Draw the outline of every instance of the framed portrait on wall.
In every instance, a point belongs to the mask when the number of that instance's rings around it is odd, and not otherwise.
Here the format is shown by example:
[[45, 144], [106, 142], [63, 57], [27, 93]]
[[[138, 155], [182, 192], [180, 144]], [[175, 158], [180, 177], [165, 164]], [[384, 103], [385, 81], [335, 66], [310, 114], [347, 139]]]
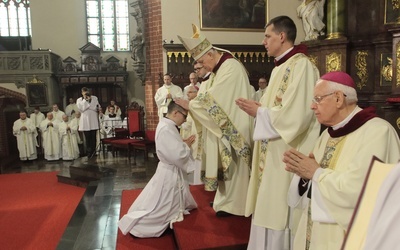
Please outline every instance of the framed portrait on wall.
[[28, 100], [28, 105], [32, 107], [35, 106], [46, 106], [48, 105], [47, 96], [47, 91], [46, 87], [44, 83], [27, 83], [26, 86], [26, 92]]
[[393, 24], [400, 23], [400, 4], [398, 0], [397, 1], [393, 0], [385, 0], [385, 24]]
[[267, 0], [200, 0], [200, 24], [202, 30], [213, 30], [236, 31], [263, 31], [267, 18]]

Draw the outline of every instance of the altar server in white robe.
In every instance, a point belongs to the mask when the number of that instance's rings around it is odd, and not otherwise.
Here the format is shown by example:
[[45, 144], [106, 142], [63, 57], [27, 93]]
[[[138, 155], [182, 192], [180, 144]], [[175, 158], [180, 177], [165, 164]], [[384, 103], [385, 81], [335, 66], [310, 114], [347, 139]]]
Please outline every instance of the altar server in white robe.
[[183, 93], [181, 88], [180, 87], [173, 84], [171, 76], [169, 74], [165, 74], [163, 80], [164, 78], [164, 85], [158, 89], [154, 97], [156, 104], [158, 108], [158, 115], [160, 120], [167, 113], [167, 109], [168, 105], [173, 99], [177, 98], [181, 98], [183, 97]]
[[296, 27], [292, 19], [286, 16], [279, 16], [270, 20], [266, 26], [263, 44], [270, 56], [275, 56], [275, 66], [271, 74], [270, 81], [265, 93], [259, 103], [253, 100], [237, 100], [237, 104], [245, 111], [256, 119], [253, 138], [255, 140], [251, 175], [246, 204], [246, 216], [252, 215], [252, 225], [248, 249], [289, 249], [289, 227], [295, 230], [299, 216], [295, 216], [295, 211], [291, 211], [287, 203], [287, 194], [292, 177], [291, 173], [285, 171], [282, 156], [285, 151], [293, 147], [304, 153], [310, 152], [315, 144], [319, 134], [320, 126], [309, 107], [312, 98], [315, 84], [319, 77], [319, 71], [306, 55], [307, 49], [304, 45], [294, 45], [296, 37]]
[[113, 137], [115, 137], [115, 128], [121, 128], [122, 124], [121, 117], [116, 114], [115, 111], [114, 107], [110, 107], [109, 109], [110, 113], [104, 116], [102, 123], [102, 129], [100, 130], [104, 130], [104, 131], [106, 138]]
[[78, 132], [76, 127], [75, 126], [71, 127], [70, 123], [68, 121], [68, 117], [67, 115], [63, 115], [63, 122], [60, 123], [59, 127], [59, 131], [61, 143], [62, 151], [62, 159], [65, 160], [73, 160], [79, 158], [79, 150], [78, 145], [77, 136], [76, 136]]
[[32, 120], [28, 118], [25, 111], [20, 111], [19, 115], [20, 119], [16, 120], [13, 125], [13, 133], [15, 137], [16, 135], [17, 141], [17, 145], [19, 152], [19, 156], [22, 161], [31, 160], [37, 159], [37, 151], [36, 147], [37, 145], [36, 138], [37, 134], [37, 130]]
[[[400, 158], [400, 142], [396, 130], [385, 120], [378, 118], [373, 107], [361, 109], [357, 104], [356, 86], [352, 78], [344, 72], [329, 72], [321, 77], [314, 89], [314, 96], [311, 108], [320, 123], [329, 127], [320, 136], [312, 152], [304, 155], [295, 149], [291, 149], [285, 152], [283, 160], [286, 170], [296, 174], [291, 183], [288, 200], [290, 206], [303, 208], [303, 213], [294, 238], [293, 250], [303, 250], [340, 249], [354, 210], [373, 156], [377, 157], [386, 163], [397, 163]], [[379, 247], [376, 249], [389, 249]]]
[[41, 122], [40, 127], [42, 134], [43, 140], [44, 158], [49, 161], [59, 160], [61, 157], [61, 146], [59, 136], [59, 121], [53, 117], [53, 113], [49, 112], [48, 114], [47, 112], [47, 118], [43, 121]]
[[88, 88], [84, 87], [81, 89], [82, 97], [77, 99], [77, 104], [78, 108], [81, 113], [81, 116], [78, 130], [83, 132], [85, 136], [86, 144], [86, 149], [88, 157], [92, 157], [95, 153], [97, 144], [96, 145], [97, 133], [100, 127], [98, 112], [101, 107], [98, 101], [98, 98], [90, 93]]
[[160, 161], [158, 164], [156, 172], [129, 209], [127, 214], [122, 217], [118, 224], [121, 231], [124, 235], [128, 233], [140, 238], [155, 237], [159, 237], [169, 226], [172, 228], [174, 222], [178, 222], [184, 220], [184, 215], [189, 213], [189, 210], [196, 208], [197, 205], [190, 192], [187, 180], [187, 173], [193, 170], [193, 166], [194, 160], [190, 148], [195, 139], [193, 135], [183, 142], [177, 127], [185, 121], [188, 112], [174, 102], [171, 102], [168, 107], [168, 112], [166, 117], [162, 118], [157, 126], [155, 139], [157, 155]]

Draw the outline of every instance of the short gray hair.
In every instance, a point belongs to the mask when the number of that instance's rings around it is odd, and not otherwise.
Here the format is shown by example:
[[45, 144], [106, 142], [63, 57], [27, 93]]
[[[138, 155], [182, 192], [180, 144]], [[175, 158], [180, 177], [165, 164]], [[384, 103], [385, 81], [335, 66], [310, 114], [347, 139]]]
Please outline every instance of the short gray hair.
[[326, 81], [328, 85], [328, 90], [329, 88], [330, 92], [340, 91], [346, 96], [345, 100], [347, 104], [356, 104], [358, 100], [356, 89], [352, 88], [352, 87], [341, 84], [334, 82], [321, 79], [320, 78], [317, 82], [317, 84], [323, 81]]

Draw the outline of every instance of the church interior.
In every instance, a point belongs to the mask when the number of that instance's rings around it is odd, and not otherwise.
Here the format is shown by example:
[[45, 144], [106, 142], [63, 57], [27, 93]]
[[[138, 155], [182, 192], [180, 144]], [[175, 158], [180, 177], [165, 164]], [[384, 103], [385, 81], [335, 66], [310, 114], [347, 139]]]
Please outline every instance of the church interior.
[[[37, 106], [45, 115], [56, 103], [61, 111], [68, 105], [69, 98], [81, 98], [81, 87], [87, 87], [98, 99], [103, 110], [113, 100], [121, 109], [121, 118], [129, 116], [129, 110], [139, 110], [140, 114], [129, 121], [138, 124], [136, 130], [154, 132], [159, 121], [154, 95], [163, 84], [163, 74], [172, 74], [172, 82], [182, 88], [189, 84], [189, 75], [193, 70], [193, 59], [178, 39], [178, 35], [188, 36], [192, 31], [192, 24], [196, 24], [213, 45], [231, 51], [247, 69], [250, 82], [257, 90], [259, 77], [269, 77], [274, 66], [274, 57], [269, 57], [262, 43], [265, 23], [272, 18], [283, 14], [292, 18], [297, 27], [296, 43], [308, 46], [308, 56], [322, 74], [334, 71], [345, 71], [352, 77], [356, 84], [360, 108], [376, 106], [378, 116], [390, 122], [400, 136], [400, 2], [393, 0], [356, 0], [352, 1], [326, 0], [323, 9], [324, 15], [321, 21], [325, 26], [313, 36], [299, 16], [298, 8], [302, 1], [283, 0], [279, 1], [266, 0], [256, 1], [227, 0], [214, 1], [229, 10], [224, 12], [207, 0], [85, 0], [54, 1], [0, 0], [0, 23], [9, 22], [9, 27], [0, 26], [0, 141], [0, 175], [32, 172], [69, 171], [71, 166], [95, 165], [102, 169], [101, 178], [91, 182], [74, 183], [86, 188], [85, 194], [60, 240], [57, 249], [116, 249], [119, 212], [122, 190], [143, 188], [155, 172], [158, 160], [154, 154], [154, 147], [131, 151], [123, 146], [100, 152], [91, 159], [81, 158], [71, 161], [47, 162], [40, 153], [38, 159], [28, 163], [19, 161], [17, 142], [12, 132], [13, 124], [19, 117], [19, 110], [26, 110], [29, 116]], [[246, 2], [254, 19], [247, 25], [227, 22], [221, 25], [215, 16], [224, 14], [228, 20], [230, 11], [236, 15], [232, 18], [238, 21], [240, 14], [235, 12], [239, 2]], [[96, 18], [95, 11], [102, 13], [103, 4], [112, 6], [122, 19], [115, 17], [105, 21]], [[20, 13], [26, 11], [29, 22], [24, 26], [27, 32], [13, 32], [16, 28], [10, 24], [18, 19], [15, 9]], [[107, 40], [108, 30], [122, 32], [120, 36]], [[97, 212], [92, 212], [88, 207], [98, 207]], [[73, 219], [80, 222], [79, 226], [73, 223]], [[115, 24], [111, 28], [106, 25]]]

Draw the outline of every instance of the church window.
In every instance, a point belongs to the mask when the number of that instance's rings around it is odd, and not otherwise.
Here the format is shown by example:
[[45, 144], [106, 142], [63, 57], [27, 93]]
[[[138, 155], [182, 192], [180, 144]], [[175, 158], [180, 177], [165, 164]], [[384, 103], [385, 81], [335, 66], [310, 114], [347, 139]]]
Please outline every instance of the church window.
[[21, 36], [22, 37], [31, 36], [30, 6], [29, 0], [0, 0], [0, 36], [5, 37], [17, 37]]
[[128, 0], [86, 0], [87, 31], [88, 42], [90, 42], [99, 47], [104, 51], [126, 51], [130, 50], [129, 37], [129, 25]]

